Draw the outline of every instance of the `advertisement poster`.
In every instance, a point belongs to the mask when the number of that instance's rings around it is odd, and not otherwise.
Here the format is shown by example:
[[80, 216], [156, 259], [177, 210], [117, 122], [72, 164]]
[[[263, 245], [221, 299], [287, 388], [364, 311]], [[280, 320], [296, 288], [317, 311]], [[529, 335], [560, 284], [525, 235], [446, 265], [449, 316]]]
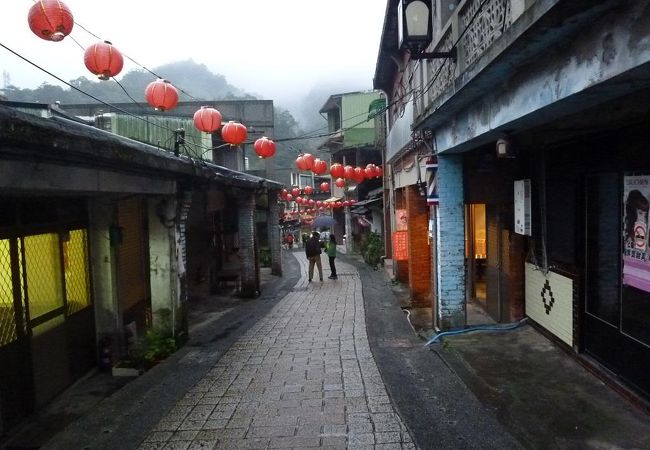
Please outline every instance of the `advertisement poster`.
[[650, 203], [650, 175], [624, 176], [623, 237], [623, 284], [637, 288], [646, 292], [650, 292], [650, 257], [648, 237], [648, 215]]
[[408, 235], [406, 231], [397, 231], [392, 233], [393, 251], [393, 259], [396, 261], [403, 261], [408, 260]]

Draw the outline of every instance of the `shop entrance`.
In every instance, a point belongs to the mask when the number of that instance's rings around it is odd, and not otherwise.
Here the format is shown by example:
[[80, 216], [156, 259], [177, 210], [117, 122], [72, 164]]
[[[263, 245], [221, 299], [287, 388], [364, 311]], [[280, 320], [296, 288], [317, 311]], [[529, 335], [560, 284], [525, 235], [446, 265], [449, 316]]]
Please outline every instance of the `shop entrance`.
[[650, 396], [650, 290], [650, 248], [648, 238], [648, 213], [650, 202], [650, 174], [622, 176], [617, 173], [606, 173], [589, 176], [586, 180], [586, 247], [585, 251], [586, 267], [584, 317], [582, 332], [582, 349], [612, 371], [619, 377], [645, 394]]
[[487, 310], [487, 255], [486, 204], [468, 204], [465, 209], [466, 218], [465, 235], [465, 255], [467, 266], [466, 296], [468, 303], [468, 323], [485, 322], [480, 316], [482, 311], [476, 311], [477, 306], [483, 310]]

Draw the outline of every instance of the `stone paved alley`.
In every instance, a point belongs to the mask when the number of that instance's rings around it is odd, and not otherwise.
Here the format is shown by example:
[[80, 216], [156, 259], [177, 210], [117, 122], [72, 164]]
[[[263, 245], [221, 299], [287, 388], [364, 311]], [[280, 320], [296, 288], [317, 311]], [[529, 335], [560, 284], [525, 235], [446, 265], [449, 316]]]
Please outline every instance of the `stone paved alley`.
[[[340, 263], [340, 280], [308, 283], [304, 275], [295, 287], [269, 314], [250, 329], [220, 360], [171, 410], [155, 427], [139, 448], [143, 450], [156, 449], [211, 449], [217, 443], [216, 448], [299, 448], [315, 447], [336, 448], [364, 448], [375, 445], [376, 449], [415, 449], [408, 432], [391, 404], [368, 344], [359, 275], [351, 265]], [[306, 274], [306, 259], [302, 253], [296, 253], [302, 267], [301, 273]]]

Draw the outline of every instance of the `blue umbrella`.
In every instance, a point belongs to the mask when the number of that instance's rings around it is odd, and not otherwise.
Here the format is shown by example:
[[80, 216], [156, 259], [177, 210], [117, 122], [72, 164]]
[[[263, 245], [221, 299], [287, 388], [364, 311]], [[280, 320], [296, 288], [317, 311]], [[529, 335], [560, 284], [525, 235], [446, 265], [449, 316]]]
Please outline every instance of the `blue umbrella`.
[[334, 218], [332, 216], [328, 215], [322, 215], [315, 218], [312, 223], [312, 228], [331, 228], [336, 222]]

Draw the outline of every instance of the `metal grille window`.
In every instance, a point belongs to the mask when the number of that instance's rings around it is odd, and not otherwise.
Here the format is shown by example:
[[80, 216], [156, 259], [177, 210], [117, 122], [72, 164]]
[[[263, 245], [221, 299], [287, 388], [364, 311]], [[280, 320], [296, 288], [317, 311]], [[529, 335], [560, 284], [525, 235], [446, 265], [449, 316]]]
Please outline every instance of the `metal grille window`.
[[16, 340], [17, 336], [16, 324], [14, 311], [13, 290], [13, 282], [10, 252], [10, 244], [9, 240], [0, 240], [0, 346], [6, 345]]
[[91, 305], [90, 296], [90, 289], [87, 254], [87, 234], [86, 230], [80, 229], [71, 231], [69, 235], [69, 239], [63, 241], [62, 245], [65, 280], [65, 285], [67, 304], [67, 314], [69, 315], [80, 311]]
[[31, 321], [64, 306], [64, 301], [62, 285], [61, 258], [59, 247], [59, 235], [51, 233], [24, 237], [24, 245], [28, 302]]

